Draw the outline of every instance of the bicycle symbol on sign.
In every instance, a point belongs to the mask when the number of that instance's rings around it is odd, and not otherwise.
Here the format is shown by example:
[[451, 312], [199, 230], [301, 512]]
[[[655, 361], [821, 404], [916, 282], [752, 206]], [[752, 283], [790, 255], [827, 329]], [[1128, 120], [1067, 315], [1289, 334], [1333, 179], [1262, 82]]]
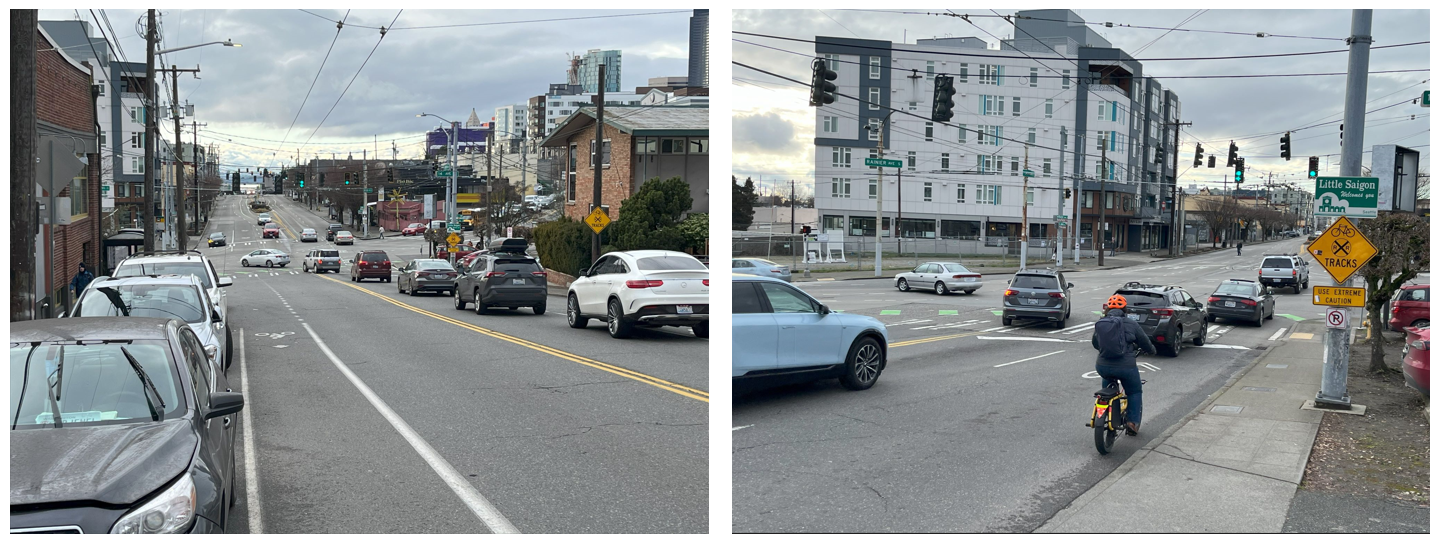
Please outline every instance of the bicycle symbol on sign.
[[294, 335], [294, 332], [286, 331], [287, 332], [265, 333], [267, 332], [256, 333], [255, 336], [260, 337], [268, 337], [274, 340], [278, 340], [290, 335]]
[[1349, 238], [1354, 237], [1356, 232], [1353, 228], [1349, 227], [1338, 227], [1331, 229], [1330, 234], [1337, 237], [1342, 236]]

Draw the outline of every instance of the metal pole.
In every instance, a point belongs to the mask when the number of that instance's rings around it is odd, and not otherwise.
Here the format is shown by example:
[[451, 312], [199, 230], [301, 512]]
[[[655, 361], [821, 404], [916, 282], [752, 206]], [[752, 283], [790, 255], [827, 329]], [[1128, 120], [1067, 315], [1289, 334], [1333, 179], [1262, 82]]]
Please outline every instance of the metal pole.
[[[180, 111], [178, 105], [178, 68], [172, 64], [171, 71], [172, 97], [171, 108], [175, 131], [175, 154], [176, 184], [174, 200], [176, 207], [177, 248], [182, 251], [186, 250], [188, 234], [185, 228], [185, 194], [183, 184], [183, 177], [179, 172], [183, 165], [179, 158], [182, 141], [181, 136]], [[198, 164], [192, 152], [192, 170], [198, 171]]]
[[193, 176], [193, 183], [197, 198], [195, 210], [195, 217], [194, 221], [198, 223], [200, 221], [199, 214], [199, 201], [200, 197], [199, 188], [198, 143], [198, 123], [192, 120], [192, 161], [196, 164]]
[[[1057, 180], [1058, 185], [1057, 190], [1057, 201], [1058, 205], [1057, 214], [1064, 215], [1064, 188], [1063, 176], [1064, 170], [1064, 148], [1061, 148], [1058, 168], [1061, 175]], [[1057, 221], [1056, 240], [1056, 256], [1057, 268], [1063, 268], [1064, 250], [1066, 227], [1059, 227]], [[1077, 222], [1068, 222], [1068, 226], [1077, 226]], [[1072, 227], [1069, 231], [1073, 233], [1074, 229]]]
[[1108, 160], [1107, 153], [1103, 148], [1103, 141], [1102, 143], [1102, 163], [1100, 167], [1100, 174], [1098, 177], [1100, 181], [1100, 199], [1099, 197], [1100, 210], [1098, 230], [1099, 235], [1098, 248], [1098, 255], [1097, 266], [1103, 266], [1105, 257], [1106, 209], [1106, 168]]
[[1028, 151], [1029, 145], [1025, 145], [1025, 157], [1022, 172], [1022, 193], [1021, 197], [1022, 213], [1021, 247], [1020, 250], [1020, 270], [1026, 270], [1028, 247], [1028, 181], [1029, 177], [1023, 173], [1029, 171], [1028, 162]]
[[[447, 202], [446, 207], [447, 237], [449, 230], [449, 222], [453, 219], [458, 223], [458, 205], [457, 192], [458, 158], [456, 151], [458, 144], [458, 122], [451, 122], [450, 145], [447, 153], [450, 175], [447, 180]], [[450, 253], [452, 264], [454, 253]]]
[[[893, 226], [893, 234], [896, 238], [897, 242], [897, 259], [903, 255], [903, 236], [901, 232], [901, 221], [903, 218], [903, 203], [902, 170], [898, 167], [896, 172], [897, 180], [897, 218]], [[878, 188], [884, 185], [877, 185]]]
[[[1371, 33], [1373, 10], [1353, 10], [1351, 35], [1347, 40], [1349, 47], [1344, 122], [1352, 133], [1350, 141], [1342, 141], [1341, 165], [1340, 176], [1361, 176], [1361, 159], [1363, 154], [1366, 94], [1370, 45], [1373, 41]], [[1321, 388], [1315, 399], [1315, 405], [1330, 408], [1350, 409], [1351, 404], [1347, 388], [1348, 370], [1350, 355], [1348, 339], [1351, 332], [1350, 318], [1346, 317], [1343, 327], [1326, 329], [1326, 353]], [[1351, 279], [1344, 282], [1333, 282], [1338, 286], [1351, 286]]]
[[[877, 166], [876, 207], [876, 217], [874, 225], [875, 235], [875, 260], [874, 276], [879, 278], [882, 274], [882, 238], [881, 233], [883, 218], [883, 166]], [[883, 119], [877, 132], [877, 156], [884, 158], [884, 146], [883, 142], [885, 126], [892, 112]]]
[[793, 236], [795, 232], [795, 181], [791, 180], [792, 191], [790, 196], [791, 216], [790, 225], [791, 229], [790, 232]]
[[368, 195], [367, 191], [368, 183], [368, 151], [362, 149], [362, 170], [361, 177], [362, 201], [361, 208], [363, 217], [362, 220], [362, 236], [368, 236], [368, 227], [370, 211], [368, 208]]
[[[156, 11], [152, 9], [147, 11], [146, 94], [146, 101], [142, 106], [146, 122], [145, 143], [143, 166], [144, 210], [143, 235], [144, 251], [155, 251], [155, 216], [154, 212], [155, 192], [155, 124], [154, 109], [155, 103], [155, 69], [154, 64], [156, 41]], [[114, 141], [119, 142], [118, 136]]]
[[[605, 82], [606, 69], [604, 63], [597, 64], [597, 81], [599, 85], [596, 100], [596, 125], [595, 142], [591, 154], [591, 159], [594, 170], [594, 175], [592, 195], [592, 212], [596, 209], [600, 209], [602, 205], [602, 169], [603, 135]], [[601, 243], [599, 233], [595, 233], [592, 238], [592, 261], [599, 259]]]

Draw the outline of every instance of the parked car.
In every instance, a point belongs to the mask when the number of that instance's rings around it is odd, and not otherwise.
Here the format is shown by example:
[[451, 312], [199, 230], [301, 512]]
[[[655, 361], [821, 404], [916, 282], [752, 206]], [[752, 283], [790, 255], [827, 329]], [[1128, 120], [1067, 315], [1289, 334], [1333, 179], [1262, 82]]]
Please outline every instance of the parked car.
[[386, 252], [377, 250], [363, 251], [355, 254], [351, 264], [350, 276], [351, 280], [357, 282], [366, 279], [378, 279], [389, 284], [391, 280], [391, 262]]
[[228, 321], [228, 298], [222, 289], [233, 285], [233, 278], [226, 276], [219, 276], [210, 260], [197, 250], [183, 251], [154, 251], [134, 254], [122, 260], [112, 273], [112, 277], [122, 277], [171, 274], [192, 275], [198, 278], [208, 294], [211, 304], [219, 309], [225, 326], [226, 340], [225, 360], [227, 368], [233, 359], [233, 345], [231, 328]]
[[980, 274], [970, 271], [961, 264], [953, 262], [928, 262], [917, 265], [912, 271], [899, 273], [894, 279], [895, 286], [902, 292], [914, 289], [933, 290], [936, 294], [943, 295], [953, 291], [971, 294], [982, 287]]
[[1208, 298], [1206, 309], [1208, 322], [1215, 322], [1217, 318], [1244, 320], [1260, 327], [1264, 320], [1273, 319], [1275, 312], [1275, 300], [1269, 287], [1250, 280], [1229, 279], [1222, 282]]
[[336, 235], [342, 228], [341, 224], [333, 223], [328, 225], [326, 235], [326, 241], [334, 241]]
[[[457, 252], [453, 253], [454, 259], [458, 261], [464, 257], [477, 251], [475, 247], [461, 243], [456, 245]], [[435, 253], [435, 259], [451, 260], [452, 254], [445, 248], [438, 248]]]
[[100, 317], [23, 320], [11, 324], [10, 533], [224, 533], [236, 495], [235, 415], [244, 408], [244, 398], [210, 362], [200, 341], [187, 325], [170, 318]]
[[1429, 308], [1429, 285], [1409, 285], [1404, 287], [1393, 296], [1390, 302], [1390, 316], [1388, 324], [1394, 331], [1403, 331], [1403, 328], [1414, 326], [1428, 326]]
[[1258, 272], [1258, 282], [1273, 287], [1290, 287], [1295, 294], [1308, 287], [1309, 283], [1308, 263], [1301, 256], [1291, 254], [1289, 255], [1273, 255], [1264, 257]]
[[306, 254], [302, 261], [302, 270], [306, 272], [321, 273], [328, 271], [339, 273], [341, 266], [341, 262], [340, 251], [333, 249], [314, 249]]
[[275, 249], [257, 249], [241, 258], [241, 265], [245, 267], [255, 266], [276, 267], [283, 267], [290, 262], [289, 255], [282, 251]]
[[872, 387], [886, 366], [888, 346], [888, 330], [884, 324], [872, 317], [835, 312], [800, 289], [776, 279], [744, 274], [732, 274], [732, 383], [736, 391], [752, 388], [835, 378], [847, 389], [862, 390]]
[[1203, 346], [1208, 332], [1208, 314], [1205, 307], [1180, 286], [1143, 284], [1138, 282], [1129, 282], [1114, 292], [1126, 297], [1127, 305], [1124, 310], [1128, 318], [1137, 322], [1150, 337], [1159, 351], [1171, 357], [1177, 357], [1183, 342], [1188, 340], [1197, 346]]
[[418, 223], [412, 223], [401, 230], [402, 236], [406, 236], [423, 235], [425, 228], [424, 224]]
[[458, 272], [444, 261], [433, 259], [415, 259], [402, 266], [397, 277], [397, 288], [399, 293], [414, 296], [417, 292], [432, 291], [444, 294], [454, 294]]
[[207, 243], [208, 247], [224, 246], [227, 244], [225, 235], [221, 232], [214, 232], [209, 237]]
[[629, 337], [636, 326], [689, 326], [697, 337], [708, 337], [708, 267], [686, 253], [660, 250], [610, 252], [600, 257], [590, 268], [583, 269], [569, 287], [567, 295], [567, 321], [572, 328], [585, 328], [590, 318], [605, 318], [610, 335], [615, 338]]
[[455, 286], [455, 310], [464, 310], [468, 303], [474, 303], [476, 314], [484, 314], [489, 308], [506, 308], [513, 309], [528, 307], [537, 315], [545, 313], [548, 296], [547, 273], [536, 260], [525, 255], [523, 245], [519, 251], [503, 251], [480, 254], [474, 258], [470, 265], [461, 270]]
[[776, 278], [786, 282], [791, 282], [791, 271], [789, 267], [766, 259], [758, 258], [733, 258], [732, 263], [732, 273], [753, 275]]
[[97, 278], [80, 296], [68, 314], [69, 317], [139, 317], [172, 318], [184, 321], [201, 341], [202, 345], [214, 347], [211, 357], [217, 368], [228, 371], [228, 362], [223, 358], [227, 349], [224, 319], [211, 303], [199, 279], [192, 275], [165, 275], [117, 278]]
[[1067, 282], [1061, 270], [1042, 268], [1021, 270], [1013, 276], [1002, 296], [1002, 324], [1006, 326], [1012, 325], [1015, 319], [1036, 319], [1053, 322], [1056, 328], [1064, 328], [1072, 309], [1070, 296], [1067, 294], [1074, 284]]
[[1404, 330], [1407, 335], [1402, 364], [1402, 370], [1407, 385], [1420, 391], [1428, 401], [1429, 395], [1429, 381], [1430, 375], [1428, 363], [1428, 351], [1430, 330], [1427, 325], [1422, 327], [1408, 327]]
[[272, 223], [265, 224], [265, 225], [262, 231], [262, 238], [266, 239], [271, 238], [280, 238], [280, 231], [278, 224]]
[[348, 245], [354, 245], [354, 235], [349, 231], [342, 231], [335, 232], [333, 242], [337, 245], [343, 244]]
[[257, 225], [262, 226], [267, 223], [272, 223], [273, 221], [272, 217], [266, 213], [262, 213], [257, 216]]
[[299, 237], [301, 242], [318, 242], [318, 233], [312, 228], [303, 228]]

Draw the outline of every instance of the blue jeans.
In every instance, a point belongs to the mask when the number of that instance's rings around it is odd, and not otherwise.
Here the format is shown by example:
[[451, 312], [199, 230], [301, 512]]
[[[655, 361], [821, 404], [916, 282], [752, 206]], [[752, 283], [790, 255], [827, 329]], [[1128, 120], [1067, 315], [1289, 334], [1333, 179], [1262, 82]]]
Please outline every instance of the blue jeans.
[[1126, 413], [1126, 419], [1137, 427], [1140, 425], [1142, 413], [1142, 387], [1138, 367], [1134, 366], [1123, 368], [1096, 364], [1096, 371], [1104, 380], [1104, 385], [1108, 387], [1113, 385], [1118, 381], [1122, 387], [1128, 399], [1128, 409]]

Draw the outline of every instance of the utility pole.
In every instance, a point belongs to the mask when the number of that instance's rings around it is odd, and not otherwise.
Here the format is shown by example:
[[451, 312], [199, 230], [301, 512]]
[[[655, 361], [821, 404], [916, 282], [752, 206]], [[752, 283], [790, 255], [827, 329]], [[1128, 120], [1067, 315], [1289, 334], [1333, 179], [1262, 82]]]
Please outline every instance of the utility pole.
[[[596, 126], [595, 143], [591, 151], [591, 159], [594, 170], [594, 175], [592, 197], [592, 211], [602, 207], [602, 167], [604, 108], [606, 69], [605, 64], [597, 64], [598, 93], [596, 97]], [[592, 238], [592, 262], [600, 257], [601, 242], [599, 233], [595, 233]]]
[[1180, 127], [1192, 125], [1192, 122], [1166, 122], [1161, 125], [1174, 126], [1174, 137], [1172, 157], [1172, 170], [1170, 182], [1171, 186], [1171, 232], [1169, 254], [1173, 257], [1177, 256], [1183, 252], [1183, 232], [1180, 227], [1182, 222], [1179, 218], [1180, 209], [1178, 203], [1178, 183], [1179, 137]]
[[1021, 243], [1020, 254], [1020, 271], [1026, 270], [1027, 261], [1028, 247], [1028, 174], [1029, 170], [1028, 161], [1028, 154], [1029, 144], [1025, 145], [1025, 157], [1022, 175], [1022, 193], [1021, 197], [1022, 215]]
[[[200, 197], [199, 180], [200, 168], [198, 160], [198, 123], [192, 120], [192, 162], [194, 163], [193, 180], [194, 190], [196, 191], [195, 222], [199, 223], [199, 201]], [[181, 250], [185, 249], [182, 243]], [[179, 143], [177, 134], [177, 145]]]
[[[883, 202], [883, 166], [877, 166], [876, 207], [876, 217], [874, 225], [875, 235], [875, 266], [874, 273], [875, 277], [881, 277], [883, 265], [882, 242]], [[888, 112], [877, 130], [877, 157], [884, 159], [884, 130], [889, 118], [895, 112]]]
[[[1057, 214], [1063, 215], [1065, 211], [1064, 206], [1064, 170], [1065, 150], [1062, 146], [1060, 150], [1059, 164], [1058, 168], [1059, 174], [1057, 181], [1058, 185], [1057, 189], [1058, 205]], [[1057, 268], [1063, 268], [1065, 235], [1064, 231], [1066, 228], [1057, 226], [1056, 235], [1056, 256]], [[1067, 223], [1071, 234], [1075, 233], [1078, 227], [1078, 218]], [[1078, 191], [1073, 193], [1078, 197]]]
[[362, 150], [362, 164], [361, 181], [362, 199], [361, 208], [363, 216], [362, 225], [362, 236], [368, 236], [368, 227], [370, 211], [368, 207], [368, 193], [366, 192], [368, 187], [368, 150]]
[[[1370, 45], [1373, 41], [1371, 34], [1373, 10], [1352, 10], [1351, 36], [1346, 40], [1349, 47], [1344, 117], [1344, 122], [1351, 131], [1351, 140], [1342, 142], [1340, 176], [1360, 176], [1362, 172], [1361, 164], [1364, 147], [1365, 111]], [[1350, 409], [1351, 404], [1347, 386], [1350, 351], [1348, 342], [1351, 331], [1350, 318], [1346, 317], [1343, 327], [1326, 329], [1326, 354], [1320, 391], [1316, 394], [1315, 405], [1326, 408]], [[1343, 282], [1333, 282], [1337, 286], [1351, 286], [1352, 278]]]
[[[168, 70], [163, 69], [158, 70], [171, 72], [172, 96], [171, 108], [175, 131], [176, 186], [174, 196], [176, 219], [173, 226], [175, 230], [178, 250], [186, 250], [188, 235], [186, 228], [185, 209], [185, 189], [183, 185], [183, 176], [178, 172], [183, 163], [180, 159], [181, 140], [180, 107], [178, 101], [178, 74], [182, 72], [198, 73], [199, 69], [189, 70], [181, 70], [174, 65]], [[192, 156], [192, 169], [198, 174], [199, 168], [198, 159]]]
[[[901, 228], [901, 223], [903, 215], [903, 198], [902, 175], [902, 170], [898, 167], [896, 171], [897, 183], [897, 217], [892, 227], [893, 233], [897, 240], [897, 259], [903, 254], [903, 248]], [[877, 189], [883, 188], [883, 182], [877, 182]]]
[[147, 45], [146, 63], [145, 100], [142, 104], [145, 120], [145, 142], [143, 166], [144, 218], [143, 227], [143, 247], [145, 251], [155, 251], [155, 217], [154, 210], [155, 194], [156, 122], [154, 109], [157, 103], [155, 93], [155, 52], [157, 40], [156, 29], [156, 16], [154, 8], [147, 11], [146, 39]]
[[1103, 267], [1105, 257], [1106, 213], [1106, 186], [1107, 152], [1103, 148], [1102, 142], [1102, 162], [1098, 178], [1100, 181], [1100, 212], [1098, 229], [1099, 239], [1097, 246], [1098, 248], [1098, 255], [1097, 266]]
[[486, 221], [484, 233], [481, 235], [483, 244], [488, 245], [490, 240], [490, 232], [492, 228], [490, 217], [491, 212], [493, 209], [493, 201], [492, 197], [494, 189], [492, 175], [493, 167], [494, 129], [493, 124], [491, 130], [486, 142], [486, 156], [487, 168], [485, 185]]
[[38, 232], [38, 207], [35, 202], [37, 175], [36, 69], [38, 10], [28, 9], [12, 9], [10, 13], [11, 39], [11, 83], [10, 88], [11, 120], [11, 181], [10, 204], [11, 208], [10, 243], [11, 263], [10, 322], [34, 319], [36, 282], [35, 242]]
[[791, 227], [790, 233], [794, 236], [795, 230], [795, 181], [791, 179], [791, 193], [790, 197], [791, 217], [790, 221]]

